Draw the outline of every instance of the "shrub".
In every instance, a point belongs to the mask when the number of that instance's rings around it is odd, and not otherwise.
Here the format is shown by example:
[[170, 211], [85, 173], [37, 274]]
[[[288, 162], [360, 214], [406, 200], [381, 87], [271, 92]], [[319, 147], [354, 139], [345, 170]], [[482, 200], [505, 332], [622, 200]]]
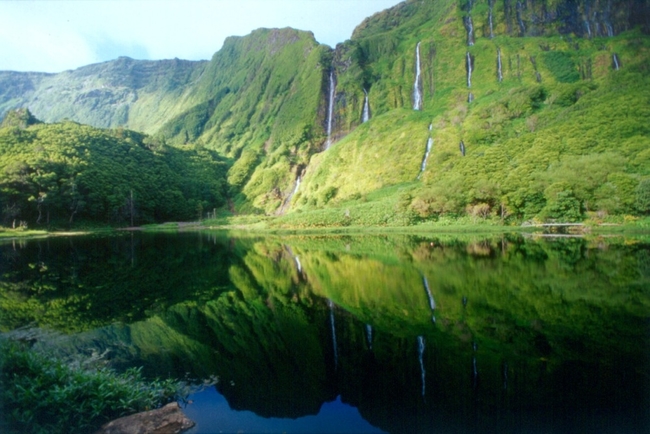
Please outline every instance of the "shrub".
[[126, 415], [158, 407], [173, 400], [179, 388], [177, 383], [171, 380], [146, 382], [139, 369], [132, 369], [120, 374], [105, 368], [91, 370], [67, 364], [60, 360], [42, 355], [13, 342], [0, 342], [0, 397], [9, 420], [22, 433], [42, 432], [53, 433], [91, 432], [105, 422]]

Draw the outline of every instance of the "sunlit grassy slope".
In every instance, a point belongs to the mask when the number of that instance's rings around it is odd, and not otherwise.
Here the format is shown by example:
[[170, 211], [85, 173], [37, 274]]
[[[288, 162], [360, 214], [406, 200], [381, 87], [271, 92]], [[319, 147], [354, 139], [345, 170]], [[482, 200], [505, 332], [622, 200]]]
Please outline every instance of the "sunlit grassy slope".
[[[607, 2], [556, 0], [544, 2], [425, 0], [410, 0], [363, 20], [349, 40], [333, 48], [318, 44], [311, 33], [289, 29], [259, 29], [247, 36], [229, 38], [209, 62], [164, 61], [144, 62], [124, 58], [55, 75], [0, 73], [0, 111], [25, 101], [36, 116], [47, 121], [65, 117], [99, 126], [124, 126], [156, 134], [158, 140], [180, 147], [190, 144], [215, 150], [228, 158], [229, 209], [237, 214], [285, 214], [285, 222], [310, 225], [332, 220], [324, 217], [308, 222], [301, 216], [342, 212], [351, 224], [375, 224], [391, 213], [391, 225], [465, 215], [479, 219], [580, 221], [589, 216], [650, 214], [650, 142], [647, 121], [650, 109], [649, 56], [650, 5], [641, 0], [614, 0]], [[331, 73], [335, 82], [331, 137], [333, 145], [326, 151]], [[370, 121], [361, 123], [367, 93]], [[414, 108], [414, 89], [421, 93], [421, 104]], [[425, 162], [425, 151], [429, 138], [434, 146]], [[46, 117], [38, 111], [51, 106]]]

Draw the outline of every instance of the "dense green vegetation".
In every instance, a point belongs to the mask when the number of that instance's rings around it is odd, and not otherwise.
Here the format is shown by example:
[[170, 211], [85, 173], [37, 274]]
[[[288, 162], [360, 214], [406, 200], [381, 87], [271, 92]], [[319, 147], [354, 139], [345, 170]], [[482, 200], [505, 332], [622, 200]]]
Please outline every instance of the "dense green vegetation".
[[[43, 124], [25, 121], [20, 125], [13, 125], [20, 116], [11, 114], [3, 122], [8, 125], [0, 129], [0, 201], [2, 224], [9, 226], [27, 225], [39, 227], [56, 226], [70, 226], [78, 220], [122, 225], [175, 220], [197, 220], [207, 211], [225, 204], [227, 163], [214, 152], [198, 147], [181, 150], [167, 146], [162, 141], [125, 129], [102, 130], [69, 122], [58, 124]], [[29, 118], [29, 111], [23, 116]]]
[[173, 400], [180, 389], [178, 383], [171, 380], [157, 381], [146, 381], [138, 369], [130, 369], [123, 373], [118, 373], [109, 369], [85, 366], [81, 363], [67, 363], [63, 360], [33, 351], [18, 343], [2, 340], [0, 344], [0, 402], [12, 425], [2, 427], [16, 433], [73, 433], [92, 432], [108, 421], [126, 415], [155, 408]]
[[[167, 143], [190, 154], [165, 147], [167, 155], [185, 169], [171, 169], [194, 187], [168, 187], [168, 176], [160, 173], [137, 189], [118, 179], [117, 194], [98, 185], [91, 187], [109, 203], [86, 205], [86, 218], [103, 222], [116, 221], [132, 187], [141, 203], [140, 222], [190, 217], [221, 206], [237, 214], [284, 215], [279, 224], [296, 227], [363, 225], [399, 226], [459, 218], [516, 225], [526, 221], [599, 221], [650, 214], [649, 106], [650, 90], [650, 8], [641, 0], [526, 2], [479, 0], [407, 1], [364, 20], [349, 40], [333, 48], [318, 44], [311, 33], [289, 29], [260, 29], [244, 37], [230, 37], [209, 62], [117, 60], [58, 74], [0, 73], [0, 111], [25, 104], [46, 121], [68, 118], [102, 127], [126, 127], [154, 134], [148, 138], [127, 134], [134, 142]], [[335, 82], [331, 138], [333, 145], [325, 151], [331, 73]], [[58, 216], [72, 218], [75, 207], [71, 194], [59, 192]], [[20, 207], [32, 197], [31, 208], [45, 209], [39, 198], [44, 186], [23, 194]], [[5, 122], [28, 130], [43, 128], [9, 114]], [[362, 125], [362, 111], [367, 93], [371, 119]], [[14, 167], [2, 176], [16, 188]], [[416, 46], [419, 50], [421, 76], [416, 84]], [[214, 183], [207, 182], [211, 169], [197, 167], [204, 163], [216, 171]], [[413, 109], [415, 87], [421, 95], [421, 107]], [[11, 208], [18, 199], [8, 198], [2, 206]], [[423, 163], [429, 138], [434, 145]], [[213, 151], [229, 160], [222, 166]], [[179, 191], [186, 201], [177, 205]]]

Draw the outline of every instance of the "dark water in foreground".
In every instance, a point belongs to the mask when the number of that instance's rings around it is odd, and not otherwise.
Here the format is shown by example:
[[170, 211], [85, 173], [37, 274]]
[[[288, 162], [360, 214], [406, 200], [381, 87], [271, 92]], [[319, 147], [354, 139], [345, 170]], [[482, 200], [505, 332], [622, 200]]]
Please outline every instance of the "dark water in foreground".
[[142, 365], [147, 375], [190, 379], [196, 384], [205, 380], [206, 388], [189, 397], [185, 412], [198, 423], [193, 433], [215, 432], [568, 433], [650, 433], [650, 243], [641, 239], [526, 239], [516, 235], [481, 237], [364, 236], [263, 238], [230, 238], [214, 233], [153, 234], [137, 233], [123, 236], [49, 239], [0, 244], [0, 326], [3, 333], [29, 325], [58, 332], [36, 345], [55, 348], [63, 354], [100, 355], [117, 369]]

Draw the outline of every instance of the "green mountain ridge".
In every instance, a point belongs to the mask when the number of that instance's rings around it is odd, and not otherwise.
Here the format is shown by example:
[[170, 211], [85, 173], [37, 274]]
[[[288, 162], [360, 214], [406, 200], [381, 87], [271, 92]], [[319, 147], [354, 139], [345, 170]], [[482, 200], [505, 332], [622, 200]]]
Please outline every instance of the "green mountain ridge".
[[[349, 40], [332, 48], [316, 43], [312, 33], [290, 29], [259, 29], [244, 37], [230, 37], [209, 62], [141, 61], [123, 58], [58, 74], [0, 72], [0, 112], [24, 105], [47, 123], [67, 118], [99, 127], [124, 127], [153, 134], [156, 140], [178, 147], [198, 145], [216, 151], [231, 161], [227, 179], [233, 209], [241, 213], [287, 214], [310, 226], [383, 223], [365, 215], [366, 203], [372, 195], [388, 198], [377, 206], [389, 206], [400, 223], [435, 219], [445, 215], [469, 215], [480, 218], [581, 220], [587, 211], [608, 214], [642, 214], [650, 211], [650, 136], [647, 125], [650, 86], [648, 82], [650, 10], [649, 1], [463, 1], [441, 0], [437, 1], [407, 1], [362, 21]], [[366, 100], [371, 120], [362, 123]]]

